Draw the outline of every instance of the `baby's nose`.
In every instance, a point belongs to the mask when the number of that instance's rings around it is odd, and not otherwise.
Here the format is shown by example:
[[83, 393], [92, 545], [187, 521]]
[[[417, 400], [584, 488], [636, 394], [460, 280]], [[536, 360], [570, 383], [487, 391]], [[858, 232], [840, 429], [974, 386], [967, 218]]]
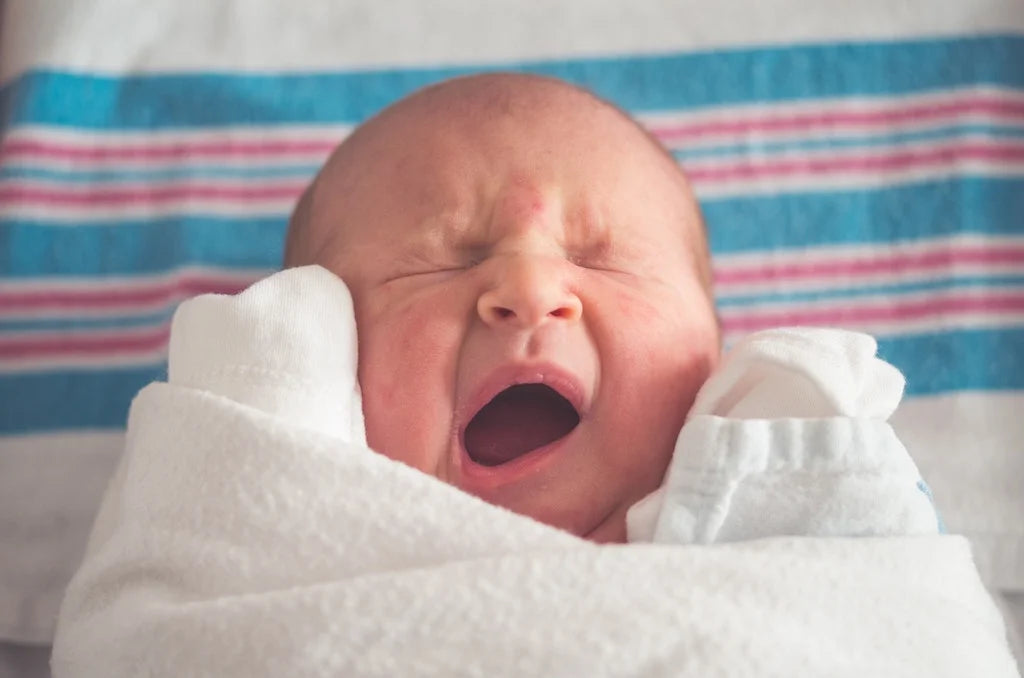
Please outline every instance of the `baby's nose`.
[[538, 326], [550, 321], [578, 321], [582, 315], [582, 303], [576, 294], [568, 288], [562, 261], [546, 257], [518, 255], [510, 258], [497, 273], [496, 282], [479, 297], [477, 305], [478, 313], [485, 323], [498, 327], [513, 327], [523, 329]]

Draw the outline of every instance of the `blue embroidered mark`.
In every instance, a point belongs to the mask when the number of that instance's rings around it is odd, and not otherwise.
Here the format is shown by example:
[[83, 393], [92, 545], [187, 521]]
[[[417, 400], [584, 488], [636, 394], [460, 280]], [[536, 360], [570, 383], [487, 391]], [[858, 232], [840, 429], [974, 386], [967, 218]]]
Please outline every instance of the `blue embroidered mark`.
[[917, 488], [927, 497], [935, 513], [939, 534], [947, 534], [947, 531], [944, 522], [935, 505], [933, 495], [929, 487], [922, 478], [917, 481]]

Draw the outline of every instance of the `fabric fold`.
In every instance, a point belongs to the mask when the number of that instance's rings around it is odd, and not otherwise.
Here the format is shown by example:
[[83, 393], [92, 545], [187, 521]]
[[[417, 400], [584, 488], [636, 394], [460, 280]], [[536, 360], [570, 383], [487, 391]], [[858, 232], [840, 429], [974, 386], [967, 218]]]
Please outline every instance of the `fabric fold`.
[[[103, 501], [84, 562], [66, 591], [51, 660], [56, 678], [163, 676], [259, 677], [410, 676], [658, 676], [757, 675], [1016, 676], [1001, 618], [979, 579], [966, 540], [954, 536], [876, 539], [778, 538], [715, 546], [596, 545], [489, 504], [370, 450], [329, 415], [318, 426], [294, 415], [309, 394], [255, 379], [252, 390], [269, 389], [261, 398], [201, 368], [185, 379], [174, 365], [169, 382], [143, 388], [132, 404], [124, 456]], [[330, 346], [330, 337], [313, 336], [322, 326], [235, 322], [280, 304], [311, 305], [346, 329], [345, 304], [319, 303], [341, 293], [336, 280], [310, 268], [275, 275], [239, 297], [188, 301], [171, 330], [180, 337], [206, 337], [198, 324], [218, 327], [224, 347], [244, 345], [244, 333], [259, 331], [280, 349], [268, 370], [244, 369], [248, 375], [301, 375], [315, 360], [308, 347]], [[263, 353], [236, 351], [223, 358], [256, 368]], [[357, 401], [347, 380], [339, 391], [351, 408]], [[201, 303], [217, 312], [196, 314]]]
[[62, 608], [53, 656], [54, 676], [82, 678], [121, 676], [509, 676], [542, 675], [643, 676], [772, 675], [1016, 676], [999, 615], [976, 573], [967, 542], [959, 537], [834, 539], [780, 538], [713, 546], [630, 545], [598, 546], [489, 505], [391, 460], [209, 393], [157, 383], [140, 393], [133, 406], [126, 455], [104, 503], [88, 556], [70, 586]]

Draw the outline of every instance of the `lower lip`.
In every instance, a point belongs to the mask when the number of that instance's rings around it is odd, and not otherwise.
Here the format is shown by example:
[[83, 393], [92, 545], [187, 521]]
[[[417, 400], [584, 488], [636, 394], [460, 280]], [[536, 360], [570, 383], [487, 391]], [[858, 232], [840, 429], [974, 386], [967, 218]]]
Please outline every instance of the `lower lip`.
[[570, 433], [548, 444], [530, 451], [511, 461], [495, 466], [486, 466], [473, 461], [469, 456], [461, 440], [457, 441], [460, 457], [461, 474], [469, 486], [462, 488], [469, 491], [478, 490], [493, 490], [509, 484], [514, 483], [541, 472], [552, 463], [560, 450], [571, 440], [578, 430], [578, 425]]

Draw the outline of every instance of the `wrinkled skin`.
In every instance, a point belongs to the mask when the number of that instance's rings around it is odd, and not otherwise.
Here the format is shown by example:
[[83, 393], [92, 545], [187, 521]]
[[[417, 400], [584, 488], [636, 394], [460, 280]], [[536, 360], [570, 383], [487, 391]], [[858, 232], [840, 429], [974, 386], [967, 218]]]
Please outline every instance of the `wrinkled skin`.
[[[714, 310], [701, 269], [706, 263], [698, 208], [679, 170], [637, 127], [612, 108], [579, 91], [553, 81], [519, 76], [484, 76], [453, 81], [401, 102], [362, 127], [335, 153], [300, 206], [302, 230], [289, 244], [288, 265], [319, 263], [343, 277], [354, 295], [359, 341], [359, 372], [369, 444], [373, 449], [500, 506], [599, 542], [625, 540], [625, 510], [660, 484], [684, 418], [698, 390], [717, 361], [720, 349]], [[521, 473], [474, 474], [461, 450], [460, 433], [479, 406], [480, 386], [498, 371], [516, 366], [548, 365], [572, 376], [584, 391], [581, 422], [555, 453]]]

